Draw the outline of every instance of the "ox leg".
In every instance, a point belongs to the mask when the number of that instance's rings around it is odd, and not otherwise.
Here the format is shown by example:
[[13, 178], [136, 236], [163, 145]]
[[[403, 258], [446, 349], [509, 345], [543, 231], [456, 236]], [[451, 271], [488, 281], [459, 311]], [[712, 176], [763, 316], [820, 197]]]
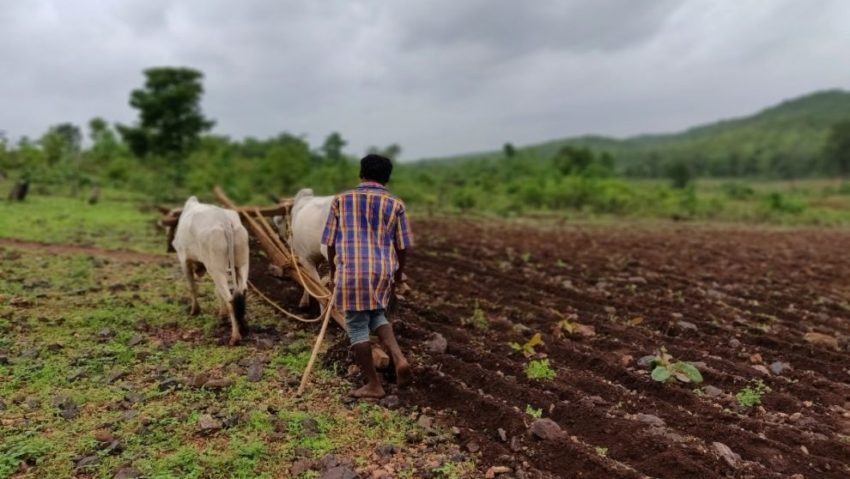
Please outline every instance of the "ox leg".
[[242, 340], [237, 320], [236, 319], [232, 304], [232, 296], [229, 289], [227, 274], [223, 272], [219, 272], [215, 273], [210, 273], [215, 285], [216, 296], [225, 303], [231, 326], [231, 337], [229, 342], [230, 346], [235, 345]]
[[189, 314], [193, 316], [200, 314], [200, 308], [198, 300], [198, 292], [194, 274], [194, 265], [191, 261], [187, 260], [180, 264], [189, 285], [191, 296], [191, 305]]
[[[322, 283], [320, 278], [314, 262], [310, 261], [306, 261], [302, 269], [302, 273], [306, 273], [306, 275], [313, 279], [317, 283]], [[300, 301], [299, 307], [303, 308], [309, 306], [311, 297], [305, 288], [305, 290]]]

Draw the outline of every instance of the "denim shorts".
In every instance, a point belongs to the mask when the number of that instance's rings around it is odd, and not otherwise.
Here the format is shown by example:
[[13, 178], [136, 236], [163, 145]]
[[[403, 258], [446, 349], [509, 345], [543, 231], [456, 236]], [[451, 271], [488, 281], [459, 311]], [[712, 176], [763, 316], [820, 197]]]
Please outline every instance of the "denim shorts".
[[353, 345], [363, 342], [369, 341], [370, 332], [374, 332], [378, 328], [389, 323], [382, 308], [377, 310], [357, 311], [349, 311], [345, 313], [345, 318], [347, 327], [347, 331], [350, 339], [350, 344]]

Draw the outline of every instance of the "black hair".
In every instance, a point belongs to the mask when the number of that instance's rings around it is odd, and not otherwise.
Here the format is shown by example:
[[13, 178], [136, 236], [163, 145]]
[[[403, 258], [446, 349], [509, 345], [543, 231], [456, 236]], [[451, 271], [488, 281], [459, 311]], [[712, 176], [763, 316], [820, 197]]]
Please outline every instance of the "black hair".
[[393, 168], [390, 158], [375, 154], [369, 154], [361, 159], [360, 163], [361, 167], [360, 172], [360, 178], [364, 180], [376, 181], [382, 184], [388, 184]]

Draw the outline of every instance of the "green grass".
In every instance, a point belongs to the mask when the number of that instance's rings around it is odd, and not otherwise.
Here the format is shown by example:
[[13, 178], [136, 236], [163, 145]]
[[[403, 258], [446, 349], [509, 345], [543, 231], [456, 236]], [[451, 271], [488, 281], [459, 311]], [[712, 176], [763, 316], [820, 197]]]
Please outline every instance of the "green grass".
[[[296, 341], [262, 350], [248, 344], [236, 347], [218, 345], [228, 330], [217, 326], [218, 319], [206, 313], [192, 318], [185, 313], [186, 287], [176, 265], [95, 260], [86, 255], [55, 255], [0, 247], [0, 354], [9, 357], [8, 363], [0, 362], [0, 395], [6, 408], [0, 411], [3, 432], [0, 436], [0, 478], [75, 477], [75, 458], [96, 454], [101, 461], [86, 471], [93, 478], [111, 478], [120, 465], [131, 464], [150, 478], [286, 478], [296, 448], [305, 448], [317, 459], [330, 452], [365, 461], [380, 443], [405, 444], [405, 433], [418, 428], [407, 414], [364, 403], [350, 408], [339, 400], [351, 386], [319, 362], [305, 398], [296, 398], [286, 379], [299, 377], [314, 335], [276, 317], [270, 308], [255, 299], [249, 301], [250, 323], [278, 329], [281, 335], [295, 332]], [[203, 372], [234, 381], [232, 386], [219, 391], [189, 387], [161, 392], [158, 385], [165, 377], [188, 378]], [[239, 418], [234, 425], [209, 436], [198, 434], [198, 420], [212, 411]], [[108, 428], [123, 445], [123, 451], [110, 455], [99, 452], [94, 434]], [[243, 358], [266, 358], [263, 380], [251, 383], [237, 362]], [[63, 419], [54, 403], [58, 397], [69, 397], [79, 409], [77, 418]], [[208, 280], [201, 281], [202, 306], [214, 312], [212, 285]], [[127, 392], [141, 394], [145, 400], [129, 406], [137, 415], [123, 418]], [[318, 434], [306, 434], [299, 425], [307, 417], [318, 421]], [[124, 371], [125, 376], [109, 384], [106, 379], [114, 371]], [[144, 342], [131, 347], [128, 340], [139, 333]], [[416, 477], [412, 462], [403, 473]], [[16, 472], [24, 461], [28, 466], [25, 472]], [[147, 330], [137, 328], [143, 322], [150, 326]], [[78, 379], [68, 378], [71, 374], [82, 373]]]
[[[154, 253], [165, 253], [165, 236], [154, 226], [159, 214], [154, 209], [142, 208], [142, 196], [117, 191], [105, 190], [97, 204], [89, 205], [85, 196], [48, 196], [32, 191], [24, 202], [12, 203], [0, 200], [0, 238], [12, 238], [31, 241], [80, 245]], [[7, 182], [0, 182], [0, 191], [6, 191], [12, 186]]]

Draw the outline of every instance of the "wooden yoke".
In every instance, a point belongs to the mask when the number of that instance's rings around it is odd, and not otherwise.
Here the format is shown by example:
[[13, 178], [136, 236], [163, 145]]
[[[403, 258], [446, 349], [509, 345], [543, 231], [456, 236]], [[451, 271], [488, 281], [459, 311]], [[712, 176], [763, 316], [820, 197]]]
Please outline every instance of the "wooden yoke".
[[[300, 273], [290, 249], [281, 240], [264, 218], [276, 214], [287, 214], [291, 206], [288, 202], [284, 202], [276, 207], [269, 208], [247, 207], [238, 207], [226, 194], [220, 187], [216, 186], [212, 192], [221, 204], [230, 209], [238, 211], [245, 227], [255, 239], [274, 265], [278, 267], [310, 292], [318, 294], [317, 298], [323, 309], [327, 307], [330, 300], [331, 293], [324, 285], [307, 275]], [[334, 310], [332, 316], [339, 326], [345, 329], [345, 321], [341, 312]]]

